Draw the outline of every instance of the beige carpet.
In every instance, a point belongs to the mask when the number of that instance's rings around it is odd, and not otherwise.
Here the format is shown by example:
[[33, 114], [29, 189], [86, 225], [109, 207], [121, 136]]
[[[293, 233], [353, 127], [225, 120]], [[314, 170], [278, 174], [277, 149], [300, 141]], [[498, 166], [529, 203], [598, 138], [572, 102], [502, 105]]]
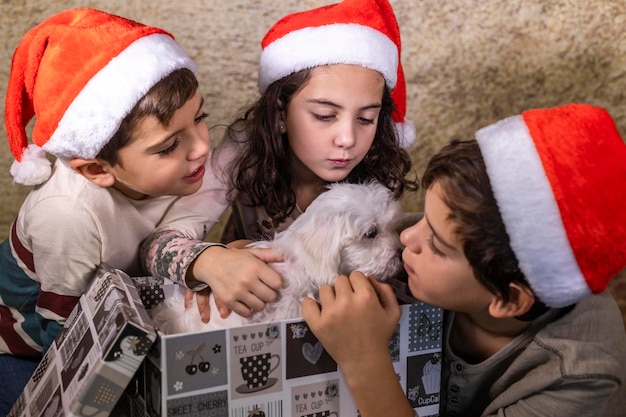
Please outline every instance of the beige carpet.
[[[418, 173], [432, 152], [452, 138], [469, 138], [480, 127], [528, 108], [552, 106], [572, 102], [588, 102], [606, 107], [614, 116], [621, 131], [626, 134], [626, 106], [623, 101], [626, 88], [626, 61], [625, 0], [525, 0], [488, 0], [478, 1], [456, 0], [392, 0], [403, 35], [403, 63], [407, 80], [408, 114], [417, 127], [418, 143], [411, 151]], [[256, 68], [261, 37], [276, 19], [289, 12], [330, 3], [322, 0], [189, 0], [182, 2], [167, 0], [138, 1], [6, 0], [0, 3], [0, 95], [4, 98], [12, 52], [26, 31], [49, 15], [66, 8], [86, 6], [99, 8], [169, 30], [198, 63], [202, 87], [211, 115], [208, 122], [215, 124], [226, 122], [256, 94]], [[28, 189], [12, 185], [8, 170], [12, 158], [7, 145], [0, 145], [0, 238], [7, 236], [10, 223]], [[620, 299], [626, 318], [626, 277], [614, 283], [614, 292]], [[421, 197], [406, 198], [406, 208], [419, 209]], [[213, 140], [219, 140], [220, 133], [217, 129], [213, 131]], [[3, 123], [0, 137], [6, 142]]]

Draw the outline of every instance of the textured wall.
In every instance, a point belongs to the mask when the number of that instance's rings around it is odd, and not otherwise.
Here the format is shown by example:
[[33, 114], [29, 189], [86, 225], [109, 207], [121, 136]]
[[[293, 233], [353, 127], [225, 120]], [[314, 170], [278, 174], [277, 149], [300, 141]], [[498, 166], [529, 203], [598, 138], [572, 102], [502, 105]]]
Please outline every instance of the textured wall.
[[[452, 138], [468, 138], [480, 127], [528, 108], [552, 106], [572, 102], [588, 102], [606, 107], [615, 118], [621, 132], [626, 133], [626, 110], [622, 104], [626, 85], [626, 43], [625, 20], [626, 0], [481, 0], [391, 0], [398, 16], [403, 38], [403, 63], [407, 80], [408, 117], [415, 122], [419, 142], [411, 150], [417, 171], [421, 172], [425, 161], [434, 151]], [[5, 95], [11, 56], [19, 40], [27, 30], [48, 16], [66, 8], [84, 6], [100, 8], [149, 24], [167, 28], [198, 63], [201, 83], [210, 113], [209, 124], [227, 123], [235, 112], [256, 96], [256, 69], [260, 48], [260, 39], [273, 22], [286, 13], [327, 4], [333, 0], [189, 0], [181, 1], [161, 0], [141, 1], [3, 0], [0, 4], [0, 94]], [[0, 143], [0, 239], [7, 235], [10, 223], [28, 189], [13, 184], [7, 171], [12, 159], [7, 146]], [[409, 198], [405, 203], [408, 208], [419, 209], [421, 198]], [[213, 140], [219, 140], [220, 130], [213, 130]], [[0, 138], [7, 142], [3, 123]], [[620, 287], [626, 294], [626, 284], [616, 283]]]

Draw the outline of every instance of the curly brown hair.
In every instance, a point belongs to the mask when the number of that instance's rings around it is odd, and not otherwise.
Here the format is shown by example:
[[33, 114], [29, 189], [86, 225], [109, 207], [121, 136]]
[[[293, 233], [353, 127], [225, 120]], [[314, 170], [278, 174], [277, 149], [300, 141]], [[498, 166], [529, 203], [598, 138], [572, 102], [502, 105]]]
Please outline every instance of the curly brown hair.
[[[291, 152], [287, 137], [280, 132], [281, 112], [288, 107], [292, 97], [305, 86], [311, 76], [311, 70], [303, 70], [287, 76], [271, 84], [255, 103], [239, 118], [228, 127], [224, 142], [231, 140], [241, 144], [242, 151], [233, 163], [229, 187], [229, 199], [233, 201], [235, 194], [241, 203], [250, 206], [263, 206], [275, 224], [280, 223], [290, 215], [296, 206], [296, 195], [292, 188], [293, 174], [290, 164], [286, 163], [290, 158]], [[387, 186], [399, 198], [405, 190], [415, 191], [419, 188], [417, 180], [406, 177], [411, 169], [411, 160], [408, 154], [399, 144], [395, 125], [392, 115], [394, 105], [386, 85], [383, 94], [377, 129], [373, 143], [365, 158], [352, 171], [344, 181], [354, 183], [376, 180]]]
[[134, 132], [139, 121], [148, 116], [155, 116], [164, 127], [168, 126], [175, 112], [179, 109], [194, 95], [198, 88], [198, 81], [194, 73], [185, 67], [173, 71], [154, 85], [136, 104], [122, 121], [117, 131], [99, 153], [97, 157], [113, 165], [120, 164], [118, 154], [119, 150], [128, 144]]
[[[436, 181], [443, 189], [443, 200], [451, 212], [448, 218], [455, 223], [455, 232], [462, 243], [464, 254], [473, 270], [475, 278], [492, 293], [501, 295], [506, 303], [509, 299], [509, 283], [516, 283], [530, 287], [518, 264], [518, 260], [510, 245], [510, 241], [493, 193], [490, 182], [478, 143], [474, 140], [466, 141], [454, 140], [438, 152], [428, 163], [421, 180], [422, 189], [429, 189]], [[546, 311], [545, 305], [538, 298], [529, 312], [517, 318], [524, 320], [531, 320]]]

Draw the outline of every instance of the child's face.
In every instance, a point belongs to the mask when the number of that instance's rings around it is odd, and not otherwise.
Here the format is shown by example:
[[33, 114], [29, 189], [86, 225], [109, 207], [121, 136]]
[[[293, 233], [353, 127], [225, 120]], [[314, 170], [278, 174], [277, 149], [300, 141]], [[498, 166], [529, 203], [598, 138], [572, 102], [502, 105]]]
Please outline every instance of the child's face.
[[135, 199], [167, 195], [182, 196], [195, 193], [202, 184], [206, 162], [210, 152], [210, 141], [208, 129], [204, 120], [206, 114], [202, 111], [203, 99], [197, 91], [194, 96], [175, 112], [168, 127], [163, 127], [154, 116], [149, 116], [140, 121], [128, 144], [119, 150], [119, 159], [120, 163], [110, 168], [116, 179], [114, 187], [130, 198]]
[[310, 79], [305, 86], [292, 97], [287, 109], [285, 121], [289, 143], [295, 157], [294, 164], [299, 180], [320, 179], [324, 182], [333, 182], [343, 180], [366, 155], [375, 137], [385, 81], [379, 72], [353, 65], [330, 65], [318, 67], [312, 70]]
[[442, 199], [443, 190], [436, 181], [427, 191], [425, 198], [424, 217], [416, 224], [404, 230], [401, 234], [401, 241], [406, 247], [402, 255], [408, 275], [409, 288], [414, 297], [426, 303], [450, 310], [470, 313], [484, 309], [494, 296], [477, 281], [471, 267], [463, 252], [461, 243], [454, 232], [455, 223], [448, 219], [450, 209]]

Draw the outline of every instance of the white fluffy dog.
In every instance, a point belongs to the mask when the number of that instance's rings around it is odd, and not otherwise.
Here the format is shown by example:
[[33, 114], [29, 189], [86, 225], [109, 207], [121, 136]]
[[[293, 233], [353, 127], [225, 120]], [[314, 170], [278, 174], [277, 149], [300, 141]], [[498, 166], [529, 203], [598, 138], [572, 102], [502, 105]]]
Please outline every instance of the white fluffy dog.
[[153, 318], [159, 328], [166, 334], [203, 330], [210, 330], [299, 317], [301, 300], [305, 297], [317, 298], [320, 286], [333, 283], [338, 274], [348, 274], [355, 269], [382, 281], [397, 274], [402, 266], [400, 253], [401, 245], [397, 228], [403, 218], [400, 212], [400, 205], [385, 186], [374, 182], [365, 184], [335, 184], [313, 201], [304, 214], [300, 215], [289, 228], [275, 235], [273, 240], [253, 242], [248, 247], [272, 248], [283, 255], [285, 261], [269, 264], [284, 278], [284, 286], [275, 302], [267, 304], [265, 309], [246, 319], [232, 312], [225, 320], [221, 318], [211, 297], [211, 317], [209, 323], [203, 323], [195, 305], [184, 310], [184, 291], [181, 286], [175, 296], [169, 297], [151, 310]]

